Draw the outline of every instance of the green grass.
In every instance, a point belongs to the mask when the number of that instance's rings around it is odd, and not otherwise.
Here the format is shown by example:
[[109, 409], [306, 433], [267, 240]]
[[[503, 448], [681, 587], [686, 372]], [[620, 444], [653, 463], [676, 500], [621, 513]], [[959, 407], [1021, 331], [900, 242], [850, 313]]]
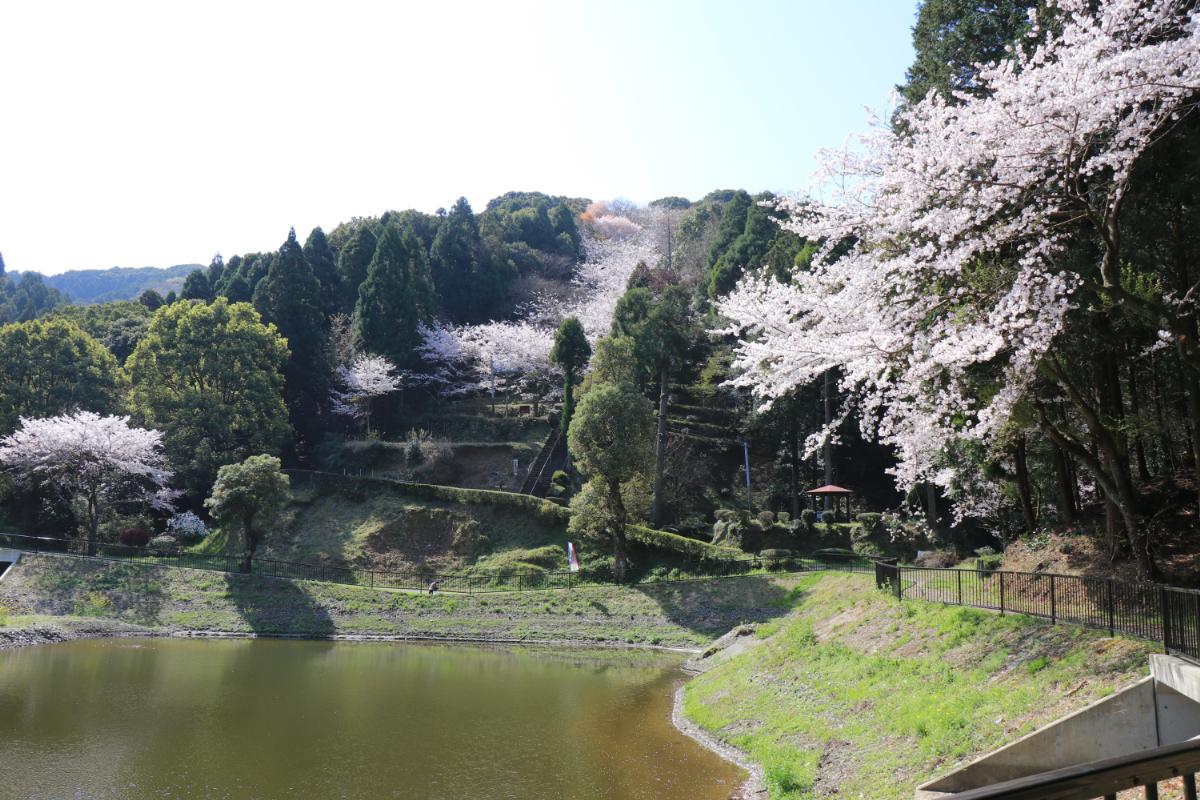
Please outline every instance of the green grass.
[[680, 647], [700, 647], [742, 622], [765, 622], [787, 611], [782, 600], [794, 578], [761, 576], [627, 588], [614, 586], [474, 595], [376, 591], [361, 587], [209, 573], [203, 571], [30, 555], [0, 585], [0, 605], [79, 624], [103, 621], [166, 631], [211, 631], [305, 636], [364, 635], [498, 639], [526, 639], [605, 643], [659, 644]]
[[690, 718], [741, 748], [764, 767], [771, 798], [808, 798], [825, 795], [821, 780], [833, 780], [841, 797], [908, 798], [915, 786], [954, 763], [997, 747], [1142, 675], [1151, 645], [1016, 617], [916, 601], [901, 603], [873, 590], [869, 577], [827, 574], [805, 576], [787, 598], [797, 608], [789, 617], [760, 628], [763, 645], [716, 666], [687, 685], [685, 711]]

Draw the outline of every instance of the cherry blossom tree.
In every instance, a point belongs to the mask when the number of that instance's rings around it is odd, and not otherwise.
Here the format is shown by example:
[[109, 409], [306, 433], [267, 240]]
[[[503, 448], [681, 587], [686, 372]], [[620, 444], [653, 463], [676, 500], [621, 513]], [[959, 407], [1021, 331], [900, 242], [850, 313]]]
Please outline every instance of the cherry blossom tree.
[[365, 421], [367, 436], [371, 434], [370, 420], [372, 404], [376, 399], [401, 389], [403, 377], [397, 374], [395, 365], [385, 357], [366, 354], [357, 354], [349, 365], [340, 365], [336, 372], [340, 385], [331, 390], [331, 402], [334, 413], [360, 418]]
[[535, 392], [548, 390], [553, 384], [553, 372], [549, 359], [555, 331], [563, 319], [574, 316], [580, 319], [589, 341], [593, 343], [609, 333], [617, 302], [624, 293], [631, 275], [639, 263], [654, 263], [660, 255], [656, 238], [642, 225], [627, 217], [599, 212], [584, 230], [585, 259], [578, 267], [567, 297], [537, 297], [519, 321], [499, 321], [455, 327], [422, 326], [420, 351], [424, 360], [431, 365], [433, 379], [444, 382], [447, 394], [483, 389], [491, 390], [500, 379], [515, 379]]
[[[1187, 2], [1059, 0], [1051, 5], [1056, 20], [1044, 30], [1035, 25], [1026, 43], [1014, 43], [1009, 60], [979, 67], [980, 93], [955, 97], [958, 103], [934, 93], [900, 113], [896, 131], [880, 126], [860, 147], [823, 155], [830, 198], [783, 201], [787, 229], [823, 245], [809, 270], [786, 285], [759, 276], [745, 279], [719, 308], [739, 336], [734, 384], [748, 388], [764, 404], [832, 370], [840, 370], [842, 396], [859, 413], [865, 431], [896, 447], [898, 483], [936, 482], [959, 500], [959, 514], [973, 511], [969, 490], [984, 484], [963, 460], [946, 458], [964, 443], [991, 445], [1024, 405], [1037, 420], [1040, 429], [1090, 470], [1107, 499], [1119, 509], [1131, 544], [1148, 572], [1150, 568], [1127, 466], [1123, 467], [1119, 430], [1075, 379], [1059, 348], [1076, 326], [1095, 331], [1097, 314], [1090, 311], [1106, 304], [1120, 305], [1153, 320], [1177, 339], [1187, 331], [1184, 360], [1200, 371], [1195, 339], [1196, 293], [1156, 302], [1128, 291], [1122, 283], [1121, 219], [1138, 164], [1184, 114], [1194, 113], [1200, 91], [1200, 30]], [[1061, 424], [1063, 407], [1086, 422], [1085, 432]], [[1200, 415], [1200, 383], [1190, 376], [1189, 391]], [[976, 500], [987, 500], [988, 490], [970, 492]], [[810, 438], [810, 448], [829, 433]]]
[[112, 505], [120, 503], [147, 504], [159, 510], [168, 510], [178, 493], [165, 488], [172, 472], [165, 468], [161, 432], [129, 426], [129, 417], [103, 416], [86, 411], [46, 418], [21, 418], [17, 431], [0, 440], [0, 462], [21, 481], [39, 482], [56, 489], [70, 502], [86, 529], [89, 555], [95, 555], [100, 521]]

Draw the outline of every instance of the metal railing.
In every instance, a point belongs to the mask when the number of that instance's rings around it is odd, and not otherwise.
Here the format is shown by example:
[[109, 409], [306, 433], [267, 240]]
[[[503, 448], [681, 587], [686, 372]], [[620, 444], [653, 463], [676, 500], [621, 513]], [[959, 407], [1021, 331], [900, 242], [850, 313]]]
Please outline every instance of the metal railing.
[[1200, 662], [1200, 591], [1149, 583], [1124, 582], [1108, 578], [1042, 573], [905, 566], [886, 561], [877, 561], [875, 567], [877, 585], [886, 588], [899, 599], [912, 598], [1045, 618], [1054, 623], [1068, 623], [1162, 642], [1166, 652]]
[[[426, 590], [436, 581], [438, 590], [470, 594], [515, 591], [558, 589], [613, 584], [611, 577], [601, 572], [581, 571], [510, 572], [491, 574], [446, 573], [430, 569], [393, 570], [373, 569], [341, 564], [308, 563], [256, 557], [252, 560], [252, 574], [261, 577], [316, 581], [380, 589]], [[0, 533], [0, 546], [27, 552], [38, 552], [131, 563], [149, 567], [178, 567], [228, 573], [243, 573], [241, 556], [235, 555], [198, 553], [178, 548], [97, 543], [90, 554], [87, 540], [38, 537]], [[828, 569], [867, 573], [873, 568], [870, 560], [834, 554], [820, 554], [812, 556], [758, 557], [717, 561], [700, 561], [668, 576], [650, 574], [636, 575], [623, 583], [630, 585], [744, 576], [762, 573], [801, 572]]]
[[1185, 800], [1197, 800], [1196, 773], [1200, 771], [1200, 741], [1194, 740], [1181, 743], [1055, 770], [950, 795], [955, 800], [1095, 800], [1099, 798], [1115, 800], [1118, 792], [1142, 787], [1145, 800], [1158, 800], [1160, 782], [1182, 778]]

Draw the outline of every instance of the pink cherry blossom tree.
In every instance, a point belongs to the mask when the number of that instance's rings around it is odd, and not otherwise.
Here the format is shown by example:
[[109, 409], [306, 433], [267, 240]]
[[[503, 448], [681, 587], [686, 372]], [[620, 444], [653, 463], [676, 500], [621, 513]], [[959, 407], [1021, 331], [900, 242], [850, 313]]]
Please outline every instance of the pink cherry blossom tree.
[[400, 389], [403, 382], [402, 376], [398, 374], [395, 365], [385, 357], [367, 354], [357, 354], [348, 365], [340, 365], [336, 371], [339, 385], [331, 389], [331, 406], [334, 413], [364, 419], [367, 435], [371, 434], [370, 420], [372, 403], [377, 399]]
[[[1079, 387], [1055, 345], [1088, 310], [1079, 308], [1080, 291], [1131, 308], [1171, 332], [1196, 329], [1194, 296], [1154, 302], [1124, 290], [1121, 280], [1121, 221], [1137, 165], [1183, 114], [1194, 113], [1200, 86], [1200, 35], [1196, 11], [1183, 2], [1057, 0], [1053, 5], [1055, 23], [1014, 45], [1010, 59], [980, 67], [981, 96], [942, 97], [934, 93], [899, 114], [898, 133], [881, 125], [856, 148], [824, 155], [827, 200], [784, 200], [788, 229], [823, 245], [809, 270], [785, 285], [759, 277], [748, 278], [719, 307], [739, 338], [734, 381], [766, 404], [832, 369], [840, 370], [842, 394], [861, 419], [865, 431], [896, 447], [896, 478], [903, 487], [933, 481], [959, 497], [960, 514], [973, 511], [968, 491], [985, 485], [963, 460], [946, 457], [972, 442], [988, 447], [998, 440], [1020, 405], [1028, 406], [1043, 432], [1085, 465], [1121, 513], [1128, 536], [1148, 569], [1133, 492], [1114, 425]], [[1087, 424], [1081, 434], [1060, 423], [1063, 404]], [[1192, 376], [1190, 390], [1200, 407], [1200, 384]], [[1200, 369], [1200, 355], [1193, 350], [1182, 355]], [[1044, 381], [1053, 391], [1040, 396], [1032, 390]], [[996, 495], [983, 490], [970, 493], [983, 502]]]
[[161, 432], [129, 426], [129, 417], [101, 416], [86, 410], [49, 418], [21, 418], [17, 431], [0, 440], [0, 462], [22, 482], [37, 482], [55, 489], [69, 502], [86, 529], [89, 555], [95, 555], [100, 521], [112, 505], [119, 503], [145, 504], [167, 511], [179, 493], [166, 489], [171, 473], [165, 466]]

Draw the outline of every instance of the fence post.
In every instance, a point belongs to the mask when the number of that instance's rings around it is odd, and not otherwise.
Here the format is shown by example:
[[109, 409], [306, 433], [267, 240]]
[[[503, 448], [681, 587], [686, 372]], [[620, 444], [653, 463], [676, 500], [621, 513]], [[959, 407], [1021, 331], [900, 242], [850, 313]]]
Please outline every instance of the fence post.
[[370, 585], [373, 590], [374, 587], [374, 577], [373, 570], [369, 570]]
[[1113, 592], [1113, 579], [1107, 579], [1107, 602], [1108, 618], [1110, 637], [1115, 636], [1115, 606]]
[[894, 567], [895, 571], [895, 591], [897, 599], [902, 601], [902, 585], [901, 587], [902, 574], [901, 569], [898, 564]]
[[572, 587], [572, 574], [570, 570], [568, 570], [567, 575], [567, 587], [569, 591]]
[[1051, 615], [1052, 624], [1056, 624], [1056, 603], [1055, 588], [1056, 586], [1055, 577], [1052, 573], [1050, 576], [1050, 593]]
[[1168, 595], [1166, 587], [1160, 586], [1159, 592], [1160, 598], [1162, 632], [1164, 648], [1164, 652], [1169, 652], [1171, 647], [1170, 624], [1170, 618], [1168, 602]]
[[1003, 616], [1005, 612], [1004, 601], [1004, 571], [998, 572], [999, 578], [999, 594], [1000, 606], [999, 610], [1001, 615]]
[[963, 605], [962, 580], [962, 570], [956, 570], [958, 603], [959, 605]]

